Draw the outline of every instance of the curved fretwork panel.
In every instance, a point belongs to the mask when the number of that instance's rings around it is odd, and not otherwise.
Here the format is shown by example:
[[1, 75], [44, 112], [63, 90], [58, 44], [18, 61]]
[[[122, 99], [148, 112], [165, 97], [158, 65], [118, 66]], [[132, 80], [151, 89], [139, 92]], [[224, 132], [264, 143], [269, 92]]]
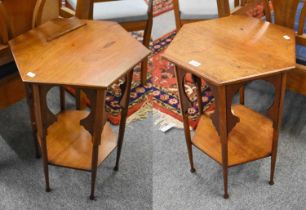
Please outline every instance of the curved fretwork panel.
[[40, 86], [40, 100], [41, 106], [43, 109], [45, 113], [44, 114], [45, 117], [43, 119], [43, 127], [46, 128], [47, 128], [57, 120], [57, 117], [52, 112], [49, 108], [47, 102], [47, 98], [48, 92], [55, 86], [48, 85], [44, 85], [46, 86]]
[[[275, 91], [274, 101], [273, 101], [272, 105], [268, 108], [267, 112], [267, 116], [273, 121], [273, 126], [275, 129], [278, 125], [279, 115], [278, 117], [278, 112], [274, 111], [277, 110], [278, 110], [280, 102], [281, 94], [281, 92], [279, 91]], [[275, 76], [271, 76], [273, 77], [262, 79], [268, 82], [273, 85], [274, 89], [277, 90], [281, 89], [282, 83], [282, 75], [279, 75]]]
[[[238, 117], [233, 114], [231, 108], [232, 104], [232, 100], [235, 95], [240, 89], [240, 88], [244, 86], [243, 82], [242, 84], [238, 84], [229, 86], [226, 87], [226, 116], [228, 124], [227, 125], [227, 132], [230, 133], [231, 131], [240, 120]], [[220, 116], [219, 109], [217, 108], [212, 115], [211, 116], [212, 121], [219, 135], [220, 135], [221, 130], [220, 127], [220, 119], [219, 121]], [[218, 87], [215, 86], [208, 83], [206, 84], [209, 86], [212, 91], [215, 98], [215, 101], [216, 107], [218, 107], [218, 102], [219, 103], [220, 103], [219, 98]]]
[[[95, 131], [94, 125], [97, 113], [96, 114], [97, 106], [100, 104], [97, 104], [97, 90], [91, 89], [82, 89], [82, 90], [90, 101], [91, 107], [91, 111], [89, 115], [85, 118], [81, 120], [80, 124], [85, 127], [86, 130], [93, 136], [93, 135]], [[103, 116], [102, 123], [102, 127], [104, 126], [107, 120], [106, 115], [105, 107], [103, 105], [102, 110], [102, 118]]]
[[178, 83], [177, 86], [178, 84], [179, 93], [181, 93], [180, 96], [181, 109], [184, 114], [187, 114], [190, 107], [192, 107], [192, 102], [188, 96], [185, 89], [185, 82], [186, 72], [183, 70], [179, 68], [181, 67], [176, 66], [176, 75]]

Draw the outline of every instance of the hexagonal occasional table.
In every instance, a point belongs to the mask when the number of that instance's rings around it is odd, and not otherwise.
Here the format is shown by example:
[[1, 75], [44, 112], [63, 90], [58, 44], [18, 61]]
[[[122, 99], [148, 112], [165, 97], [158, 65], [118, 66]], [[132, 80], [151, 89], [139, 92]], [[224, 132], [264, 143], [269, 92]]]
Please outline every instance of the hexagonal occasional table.
[[[227, 188], [228, 168], [234, 166], [271, 156], [271, 174], [269, 184], [274, 184], [273, 180], [276, 160], [278, 139], [286, 84], [286, 74], [288, 70], [295, 68], [295, 34], [292, 30], [253, 18], [241, 16], [231, 16], [213, 20], [187, 24], [181, 29], [163, 56], [176, 64], [176, 75], [179, 88], [181, 107], [184, 121], [185, 135], [192, 173], [195, 171], [193, 163], [192, 146], [193, 145], [223, 166], [224, 186], [224, 199], [229, 197]], [[184, 89], [184, 78], [187, 72], [193, 75], [198, 88], [198, 96], [200, 96], [201, 78], [206, 80], [214, 95], [215, 99], [216, 111], [210, 116], [203, 114], [201, 103], [197, 103], [202, 114], [195, 134], [191, 140], [187, 112], [191, 102]], [[243, 105], [244, 87], [247, 83], [259, 79], [272, 83], [275, 89], [275, 95], [274, 102], [265, 115], [260, 114]], [[232, 105], [232, 98], [240, 89], [241, 95], [241, 104]]]
[[[92, 181], [90, 198], [94, 199], [95, 184], [97, 168], [118, 145], [115, 170], [118, 170], [119, 159], [123, 140], [131, 85], [133, 73], [133, 67], [140, 62], [149, 54], [149, 50], [144, 47], [119, 25], [113, 22], [97, 21], [83, 21], [73, 18], [71, 19], [58, 19], [44, 24], [16, 38], [9, 43], [22, 79], [28, 86], [28, 95], [33, 98], [35, 122], [37, 130], [37, 137], [41, 148], [46, 182], [46, 191], [50, 191], [49, 183], [48, 164], [88, 171], [92, 172]], [[84, 91], [91, 102], [91, 112], [77, 110], [63, 111], [55, 115], [48, 109], [46, 96], [51, 87], [68, 85]], [[121, 87], [122, 92], [121, 105], [122, 110], [118, 142], [115, 135], [106, 121], [105, 101], [107, 88], [121, 77], [125, 77], [125, 82]]]

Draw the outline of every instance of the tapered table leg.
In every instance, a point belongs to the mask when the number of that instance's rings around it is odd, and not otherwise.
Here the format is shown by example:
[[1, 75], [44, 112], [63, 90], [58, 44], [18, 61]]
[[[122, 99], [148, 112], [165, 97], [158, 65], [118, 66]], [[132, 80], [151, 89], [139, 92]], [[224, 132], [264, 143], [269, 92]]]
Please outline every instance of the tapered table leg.
[[41, 157], [41, 153], [40, 146], [38, 142], [37, 135], [37, 131], [35, 119], [34, 101], [33, 96], [33, 92], [32, 85], [30, 84], [25, 84], [26, 94], [27, 102], [30, 114], [31, 124], [32, 129], [33, 141], [34, 145], [35, 153], [36, 158], [40, 158]]
[[222, 165], [223, 169], [224, 187], [224, 197], [225, 199], [229, 198], [228, 189], [228, 131], [227, 126], [228, 122], [227, 115], [227, 106], [231, 106], [231, 104], [227, 104], [226, 98], [227, 98], [226, 92], [226, 88], [225, 86], [215, 87], [215, 94], [216, 108], [218, 111], [216, 116], [217, 118], [219, 128], [217, 129], [220, 137], [222, 148], [221, 147], [222, 155]]
[[243, 105], [245, 104], [245, 86], [242, 86], [240, 89], [239, 93], [240, 97], [240, 104]]
[[46, 192], [51, 192], [49, 180], [48, 159], [48, 154], [46, 142], [46, 135], [47, 135], [45, 119], [42, 114], [45, 113], [46, 106], [47, 105], [43, 103], [43, 98], [47, 96], [41, 94], [41, 88], [38, 84], [33, 84], [32, 87], [33, 87], [33, 91], [34, 105], [36, 122], [37, 130], [37, 136], [41, 143], [42, 156], [43, 160], [43, 165], [45, 178], [46, 186]]
[[185, 91], [184, 84], [185, 72], [181, 69], [178, 67], [176, 67], [176, 75], [179, 92], [179, 95], [181, 108], [183, 119], [184, 126], [184, 130], [186, 142], [188, 153], [189, 160], [190, 164], [190, 170], [193, 174], [195, 171], [195, 169], [193, 161], [193, 155], [191, 138], [189, 122], [187, 112], [188, 114], [188, 107], [190, 107], [191, 103]]
[[60, 89], [60, 101], [61, 111], [64, 111], [65, 109], [66, 100], [65, 99], [65, 91], [64, 87], [61, 86]]
[[276, 92], [275, 95], [274, 104], [269, 111], [269, 114], [273, 121], [273, 125], [274, 129], [273, 136], [272, 153], [271, 158], [271, 168], [270, 179], [269, 184], [272, 185], [274, 184], [274, 177], [276, 164], [277, 154], [279, 131], [281, 126], [281, 122], [283, 109], [283, 103], [285, 95], [286, 87], [286, 80], [287, 76], [286, 73], [282, 73], [280, 76], [275, 78], [274, 84]]
[[96, 182], [97, 168], [99, 153], [99, 146], [101, 143], [101, 136], [103, 129], [104, 126], [106, 122], [105, 102], [106, 94], [106, 89], [99, 89], [95, 91], [96, 93], [95, 101], [92, 102], [96, 104], [91, 105], [96, 109], [92, 110], [95, 114], [94, 122], [93, 127], [93, 133], [92, 137], [93, 143], [92, 156], [91, 183], [91, 190], [90, 199], [93, 200], [95, 199], [95, 186]]
[[124, 136], [126, 124], [126, 122], [128, 111], [129, 101], [130, 97], [130, 93], [132, 82], [133, 74], [133, 70], [132, 70], [127, 74], [126, 78], [124, 91], [122, 91], [122, 96], [120, 104], [122, 110], [121, 113], [120, 125], [118, 138], [117, 155], [116, 160], [116, 164], [114, 168], [115, 172], [119, 170], [119, 164], [121, 153]]

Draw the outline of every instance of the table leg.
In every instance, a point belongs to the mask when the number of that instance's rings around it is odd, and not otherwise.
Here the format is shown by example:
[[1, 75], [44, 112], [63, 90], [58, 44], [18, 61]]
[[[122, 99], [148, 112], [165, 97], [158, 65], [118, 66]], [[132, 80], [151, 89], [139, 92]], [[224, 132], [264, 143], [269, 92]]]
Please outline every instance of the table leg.
[[184, 84], [185, 72], [177, 66], [176, 68], [176, 72], [177, 84], [178, 85], [180, 102], [182, 114], [184, 127], [184, 130], [186, 142], [188, 153], [189, 160], [191, 169], [190, 170], [193, 174], [195, 171], [193, 160], [192, 144], [190, 130], [189, 122], [188, 117], [188, 107], [191, 107], [191, 103], [185, 91]]
[[81, 89], [79, 88], [74, 89], [76, 90], [75, 96], [76, 104], [76, 108], [77, 110], [81, 110]]
[[127, 75], [124, 87], [122, 90], [122, 97], [120, 102], [121, 110], [122, 108], [121, 114], [120, 125], [118, 139], [117, 153], [116, 162], [116, 166], [115, 164], [114, 170], [117, 171], [119, 170], [119, 164], [124, 136], [126, 124], [126, 122], [128, 111], [129, 102], [130, 96], [130, 92], [132, 83], [133, 75], [133, 70], [131, 70]]
[[92, 132], [93, 131], [92, 137], [93, 141], [92, 157], [91, 182], [91, 190], [90, 199], [93, 200], [95, 199], [95, 188], [96, 180], [97, 168], [99, 152], [99, 148], [101, 141], [101, 136], [103, 129], [104, 126], [106, 122], [105, 100], [106, 98], [106, 90], [104, 89], [98, 89], [97, 91], [96, 89], [96, 94], [95, 101], [91, 101], [93, 107], [92, 111], [95, 115]]
[[268, 114], [272, 120], [273, 122], [273, 126], [274, 130], [273, 135], [272, 152], [271, 159], [271, 168], [270, 179], [269, 184], [272, 185], [274, 184], [274, 177], [276, 164], [277, 152], [279, 134], [280, 126], [281, 128], [281, 123], [283, 108], [283, 103], [285, 95], [286, 85], [286, 77], [287, 77], [286, 73], [283, 73], [272, 80], [273, 85], [274, 83], [275, 91], [275, 97], [274, 102], [270, 109], [269, 108]]
[[64, 111], [65, 109], [65, 102], [66, 104], [65, 97], [65, 91], [64, 87], [60, 86], [60, 103], [61, 111]]
[[223, 169], [224, 187], [224, 197], [225, 199], [229, 198], [228, 189], [228, 130], [227, 126], [228, 122], [227, 115], [228, 106], [231, 106], [231, 103], [227, 105], [227, 97], [226, 90], [225, 86], [215, 87], [215, 91], [214, 95], [216, 104], [216, 108], [218, 111], [216, 117], [219, 123], [218, 124], [219, 128], [217, 129], [219, 134], [222, 146], [221, 151], [222, 149], [222, 165]]
[[48, 155], [46, 141], [46, 128], [44, 124], [43, 112], [44, 114], [45, 112], [44, 108], [46, 108], [43, 103], [43, 97], [46, 97], [46, 95], [41, 94], [41, 87], [37, 84], [33, 84], [32, 86], [34, 103], [35, 117], [36, 121], [37, 133], [38, 139], [40, 140], [41, 144], [42, 155], [43, 161], [43, 165], [45, 178], [46, 186], [46, 192], [50, 192], [51, 191], [49, 181], [48, 160]]
[[28, 84], [25, 84], [26, 93], [26, 97], [29, 110], [30, 114], [31, 124], [32, 128], [33, 142], [34, 142], [35, 154], [36, 158], [40, 158], [41, 156], [40, 146], [38, 142], [37, 135], [37, 131], [35, 119], [35, 112], [34, 107], [33, 94], [32, 85]]
[[239, 91], [240, 97], [240, 104], [243, 105], [245, 104], [245, 86], [242, 86]]

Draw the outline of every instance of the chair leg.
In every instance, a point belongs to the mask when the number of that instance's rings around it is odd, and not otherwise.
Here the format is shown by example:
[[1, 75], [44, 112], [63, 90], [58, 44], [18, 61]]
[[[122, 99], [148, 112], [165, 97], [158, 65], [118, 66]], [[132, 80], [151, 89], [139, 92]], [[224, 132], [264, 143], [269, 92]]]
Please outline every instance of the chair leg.
[[146, 85], [147, 76], [148, 62], [148, 58], [146, 58], [142, 61], [141, 66], [141, 83], [143, 86]]
[[[152, 32], [153, 18], [151, 17], [149, 17], [146, 27], [146, 29], [144, 31], [144, 35], [143, 44], [148, 48], [150, 47], [151, 33]], [[141, 81], [142, 85], [145, 85], [146, 83], [147, 77], [148, 63], [149, 59], [147, 58], [146, 58], [142, 61], [141, 68]]]

